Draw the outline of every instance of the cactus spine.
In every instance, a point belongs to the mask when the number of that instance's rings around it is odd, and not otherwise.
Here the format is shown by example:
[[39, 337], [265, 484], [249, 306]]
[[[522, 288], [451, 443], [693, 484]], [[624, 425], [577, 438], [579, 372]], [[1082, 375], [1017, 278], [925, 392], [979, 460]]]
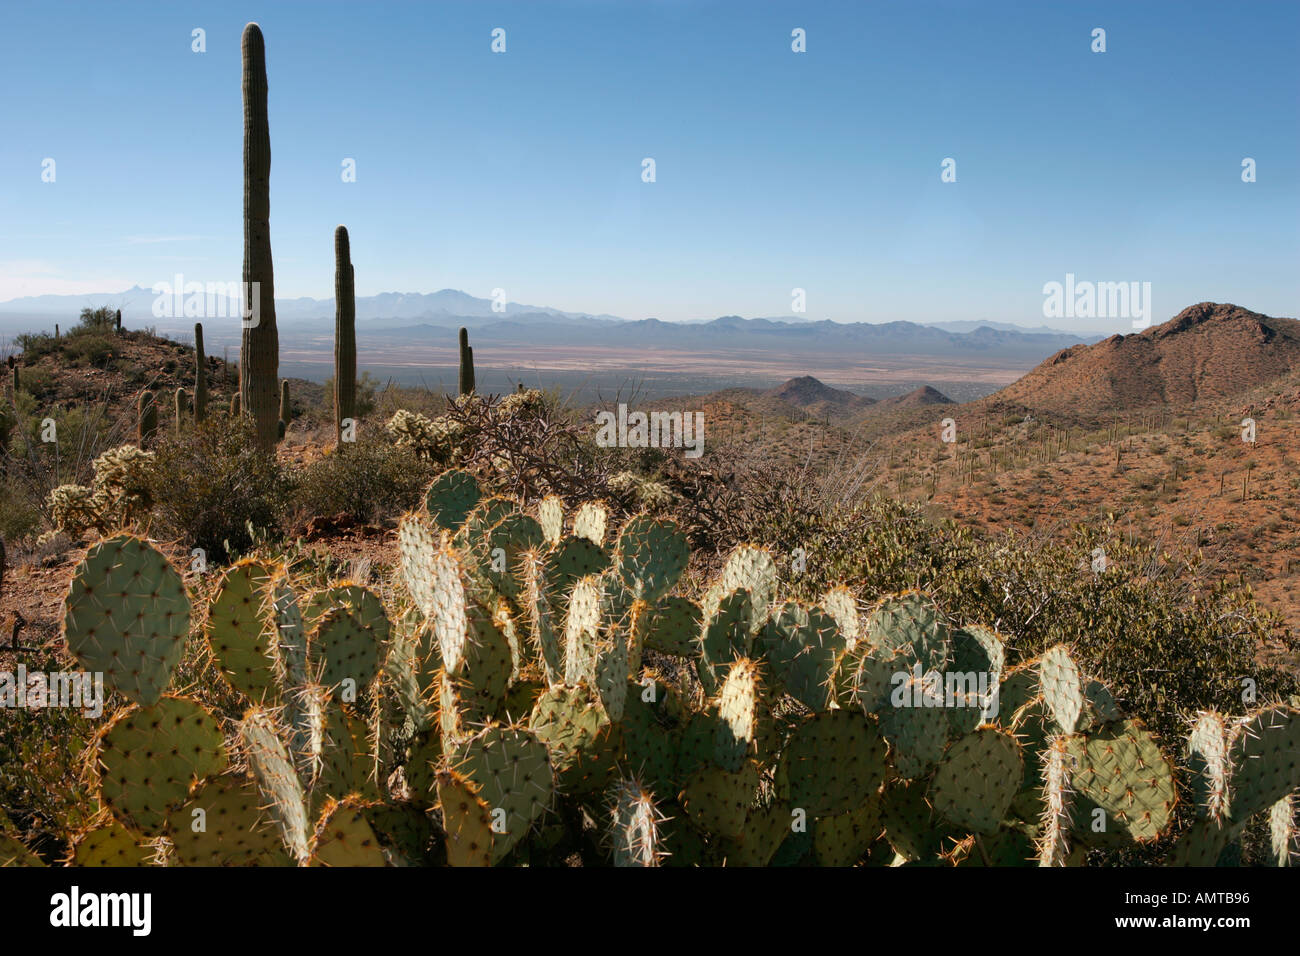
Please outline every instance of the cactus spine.
[[467, 395], [475, 392], [475, 380], [472, 349], [468, 343], [468, 330], [462, 326], [459, 331], [459, 395]]
[[203, 331], [201, 323], [195, 323], [195, 347], [196, 369], [194, 396], [194, 418], [196, 423], [202, 422], [206, 414], [207, 398], [208, 394], [206, 376], [206, 359], [203, 342]]
[[156, 402], [152, 391], [146, 390], [138, 397], [138, 415], [137, 444], [142, 449], [151, 440], [157, 431], [158, 417]]
[[336, 443], [342, 445], [343, 420], [355, 417], [356, 377], [355, 307], [354, 271], [350, 258], [350, 242], [347, 227], [339, 225], [335, 232], [336, 275], [335, 279], [336, 317], [334, 397]]
[[278, 379], [278, 337], [275, 314], [273, 269], [269, 227], [269, 179], [271, 159], [267, 113], [267, 84], [264, 40], [259, 25], [250, 22], [243, 31], [242, 48], [244, 123], [244, 245], [243, 278], [246, 310], [252, 309], [242, 333], [240, 364], [240, 406], [243, 414], [253, 417], [257, 444], [265, 452], [273, 449], [278, 433], [277, 383]]

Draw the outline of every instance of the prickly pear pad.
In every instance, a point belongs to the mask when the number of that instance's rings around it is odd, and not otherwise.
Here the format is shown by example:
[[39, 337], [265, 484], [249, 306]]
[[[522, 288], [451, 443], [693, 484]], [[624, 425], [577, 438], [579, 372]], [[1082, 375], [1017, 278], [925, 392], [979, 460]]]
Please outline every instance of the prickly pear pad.
[[792, 807], [804, 809], [810, 818], [845, 813], [859, 806], [881, 786], [887, 772], [886, 747], [873, 720], [858, 712], [846, 710], [833, 710], [817, 714], [799, 726], [787, 743], [777, 770], [777, 793]]
[[1021, 784], [1023, 773], [1021, 748], [1012, 735], [986, 725], [958, 740], [949, 747], [938, 767], [930, 785], [929, 800], [934, 809], [953, 824], [979, 834], [991, 834], [997, 831]]
[[479, 795], [487, 803], [493, 831], [493, 861], [498, 862], [525, 837], [531, 828], [549, 809], [554, 795], [554, 780], [547, 748], [537, 737], [527, 731], [505, 727], [489, 727], [469, 741], [460, 752], [460, 761], [454, 769], [470, 778], [479, 788]]
[[277, 824], [283, 843], [297, 861], [305, 861], [309, 855], [307, 807], [303, 788], [291, 762], [288, 750], [280, 738], [274, 721], [269, 713], [258, 708], [251, 708], [240, 723], [240, 740], [264, 802], [268, 807], [271, 818]]
[[1228, 754], [1229, 727], [1224, 718], [1215, 711], [1205, 711], [1200, 713], [1188, 739], [1188, 763], [1193, 772], [1191, 783], [1198, 814], [1204, 818], [1220, 820], [1227, 811], [1229, 796], [1229, 780], [1231, 771]]
[[356, 585], [340, 585], [329, 590], [330, 607], [322, 616], [310, 641], [311, 655], [321, 673], [321, 683], [339, 697], [350, 680], [352, 690], [358, 693], [371, 684], [379, 673], [390, 636], [390, 624], [382, 602], [369, 589]]
[[711, 766], [700, 769], [689, 777], [680, 796], [683, 807], [692, 820], [708, 832], [731, 839], [739, 839], [744, 832], [747, 815], [759, 783], [759, 774], [756, 763], [747, 762], [740, 771], [733, 773]]
[[354, 796], [341, 801], [329, 800], [325, 806], [312, 838], [309, 865], [332, 867], [384, 867], [388, 862], [366, 814], [368, 804]]
[[111, 818], [101, 824], [75, 837], [68, 865], [80, 867], [142, 867], [148, 865], [154, 854], [153, 849], [142, 844], [142, 837]]
[[208, 780], [198, 786], [189, 801], [174, 809], [168, 819], [168, 834], [173, 844], [173, 861], [183, 866], [200, 866], [293, 865], [265, 811], [255, 785], [241, 776], [225, 775]]
[[672, 521], [652, 519], [644, 514], [630, 520], [621, 531], [615, 548], [617, 572], [623, 583], [637, 598], [653, 603], [671, 590], [687, 567], [690, 557], [690, 550], [685, 536]]
[[447, 863], [454, 867], [486, 867], [491, 865], [493, 839], [488, 805], [478, 795], [478, 788], [466, 777], [453, 771], [442, 771], [437, 774], [436, 785], [446, 841]]
[[1076, 762], [1073, 783], [1077, 791], [1106, 812], [1110, 829], [1122, 831], [1138, 842], [1154, 840], [1168, 827], [1177, 798], [1172, 769], [1153, 738], [1136, 720], [1124, 720], [1107, 725], [1087, 735], [1069, 737], [1069, 752]]
[[1236, 729], [1230, 747], [1230, 756], [1233, 768], [1232, 791], [1229, 803], [1229, 816], [1235, 822], [1243, 822], [1250, 816], [1264, 811], [1288, 793], [1300, 787], [1300, 712], [1284, 704], [1259, 709]]
[[909, 647], [912, 660], [919, 662], [923, 673], [946, 670], [950, 654], [950, 630], [930, 596], [918, 591], [909, 591], [882, 599], [873, 609], [867, 623], [867, 638], [874, 647], [891, 651]]
[[1064, 646], [1058, 645], [1045, 652], [1038, 661], [1039, 690], [1061, 731], [1067, 734], [1073, 733], [1079, 729], [1079, 722], [1084, 706], [1083, 686], [1079, 670]]
[[560, 540], [563, 533], [564, 507], [562, 499], [554, 495], [548, 495], [539, 502], [537, 508], [537, 521], [542, 528], [546, 543], [550, 545], [556, 545]]
[[663, 653], [682, 657], [693, 658], [699, 653], [700, 609], [693, 601], [684, 597], [673, 596], [664, 598], [654, 604], [651, 610], [650, 625], [645, 644], [647, 648]]
[[168, 811], [186, 799], [193, 782], [221, 771], [228, 763], [220, 729], [214, 717], [198, 702], [184, 697], [165, 697], [152, 706], [133, 705], [118, 712], [99, 734], [100, 789], [103, 799], [121, 823], [146, 834], [158, 833], [165, 823]]
[[554, 685], [537, 699], [530, 720], [530, 729], [549, 749], [551, 765], [563, 792], [590, 792], [604, 787], [612, 774], [617, 748], [618, 736], [595, 692], [584, 683], [572, 686]]
[[603, 545], [608, 521], [608, 509], [602, 502], [585, 502], [580, 505], [575, 513], [573, 521], [573, 533], [575, 537], [584, 538], [598, 546]]
[[835, 696], [833, 676], [837, 662], [845, 647], [844, 639], [833, 619], [820, 608], [804, 606], [788, 601], [769, 621], [760, 639], [777, 678], [783, 683], [787, 692], [806, 706], [816, 711], [826, 710]]
[[68, 647], [86, 671], [103, 672], [106, 683], [123, 695], [145, 706], [156, 704], [165, 692], [173, 670], [182, 658], [190, 627], [191, 603], [182, 578], [162, 553], [144, 540], [122, 533], [93, 545], [74, 573], [66, 600], [64, 635]]
[[425, 495], [426, 508], [430, 516], [439, 527], [453, 531], [457, 530], [465, 521], [469, 514], [479, 502], [481, 494], [478, 484], [472, 475], [460, 470], [453, 469], [442, 473], [431, 484]]
[[657, 867], [664, 854], [659, 825], [663, 817], [656, 807], [653, 795], [642, 788], [635, 780], [620, 780], [612, 787], [610, 796], [611, 814], [609, 837], [615, 867]]
[[270, 587], [271, 572], [263, 563], [245, 558], [232, 566], [224, 575], [210, 607], [206, 630], [207, 639], [217, 663], [231, 686], [255, 703], [279, 700], [279, 687], [276, 680], [278, 645], [275, 637], [274, 612]]

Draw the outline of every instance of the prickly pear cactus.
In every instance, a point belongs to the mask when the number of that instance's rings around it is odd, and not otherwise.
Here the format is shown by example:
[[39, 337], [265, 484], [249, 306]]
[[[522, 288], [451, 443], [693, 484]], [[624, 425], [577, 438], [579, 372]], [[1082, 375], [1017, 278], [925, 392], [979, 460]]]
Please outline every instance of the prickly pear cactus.
[[190, 628], [191, 604], [183, 579], [162, 553], [143, 539], [124, 534], [108, 538], [93, 546], [75, 571], [65, 603], [64, 637], [70, 650], [85, 670], [104, 673], [106, 682], [117, 692], [145, 706], [159, 702], [181, 657]]

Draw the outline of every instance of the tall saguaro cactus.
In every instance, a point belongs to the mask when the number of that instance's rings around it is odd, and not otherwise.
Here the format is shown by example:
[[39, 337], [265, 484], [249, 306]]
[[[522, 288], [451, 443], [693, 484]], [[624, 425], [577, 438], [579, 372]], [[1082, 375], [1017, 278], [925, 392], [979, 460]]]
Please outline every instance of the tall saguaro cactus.
[[335, 230], [335, 251], [336, 263], [335, 286], [336, 314], [334, 396], [336, 443], [342, 445], [343, 419], [355, 417], [356, 387], [355, 294], [354, 272], [350, 257], [350, 240], [346, 227], [340, 224]]
[[243, 277], [246, 310], [252, 310], [242, 330], [239, 395], [242, 413], [254, 419], [257, 445], [265, 451], [273, 451], [278, 435], [278, 336], [274, 305], [274, 284], [269, 225], [269, 180], [271, 157], [267, 111], [267, 86], [264, 39], [259, 26], [250, 22], [243, 31], [242, 46], [244, 125], [244, 244]]
[[279, 435], [282, 439], [291, 419], [290, 385], [287, 379], [281, 381], [279, 405], [279, 412], [278, 427]]
[[459, 331], [459, 395], [467, 395], [475, 391], [475, 380], [472, 349], [468, 343], [468, 333], [467, 328], [462, 327]]
[[154, 394], [151, 390], [145, 390], [139, 396], [137, 402], [137, 446], [142, 449], [151, 442], [158, 429], [158, 412]]
[[206, 413], [208, 392], [206, 377], [206, 359], [203, 342], [203, 329], [201, 323], [195, 323], [195, 349], [196, 371], [193, 402], [194, 410], [194, 419], [196, 424], [203, 421]]

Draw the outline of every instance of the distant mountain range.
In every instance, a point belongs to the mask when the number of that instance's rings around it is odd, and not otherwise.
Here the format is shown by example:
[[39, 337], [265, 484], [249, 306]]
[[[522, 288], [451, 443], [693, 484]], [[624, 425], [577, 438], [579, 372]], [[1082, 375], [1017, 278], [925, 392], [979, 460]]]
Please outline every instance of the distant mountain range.
[[[475, 297], [459, 290], [445, 289], [430, 293], [404, 293], [390, 292], [356, 298], [357, 320], [428, 324], [437, 326], [494, 323], [541, 316], [578, 322], [621, 323], [632, 321], [615, 315], [565, 311], [551, 307], [508, 302], [495, 307], [492, 299]], [[65, 316], [70, 323], [83, 308], [104, 306], [122, 310], [128, 320], [167, 322], [174, 317], [154, 317], [153, 307], [158, 297], [151, 288], [136, 286], [119, 293], [27, 296], [0, 302], [0, 312], [30, 316]], [[1002, 332], [1067, 336], [1077, 341], [1096, 341], [1101, 336], [1079, 336], [1044, 326], [1026, 327], [1004, 322], [963, 320], [946, 322], [911, 323], [962, 335], [984, 328]], [[290, 323], [333, 320], [335, 312], [334, 298], [276, 298], [277, 321]], [[872, 323], [838, 323], [796, 315], [745, 319], [734, 314], [717, 318], [703, 318], [664, 324], [683, 325], [754, 322], [768, 326], [791, 325], [868, 325]], [[234, 314], [234, 302], [209, 303], [212, 313]], [[174, 321], [183, 322], [185, 315], [178, 315]], [[652, 318], [641, 321], [660, 322]]]
[[[492, 320], [526, 314], [538, 314], [561, 318], [624, 321], [615, 316], [567, 312], [554, 308], [505, 302], [501, 312], [493, 309], [493, 300], [475, 297], [458, 290], [445, 289], [432, 293], [386, 293], [356, 297], [356, 311], [358, 322], [376, 319], [431, 322], [471, 318]], [[123, 311], [124, 316], [139, 316], [142, 325], [146, 317], [153, 318], [153, 304], [158, 297], [152, 289], [137, 285], [120, 293], [73, 295], [46, 295], [18, 298], [0, 303], [0, 312], [32, 314], [61, 314], [73, 319], [83, 308], [105, 306]], [[336, 304], [333, 299], [299, 298], [276, 298], [277, 321], [333, 320]], [[224, 301], [219, 308], [229, 314], [233, 311], [230, 301]]]
[[[548, 360], [562, 368], [572, 368], [599, 349], [605, 366], [673, 368], [677, 355], [727, 357], [754, 372], [765, 362], [791, 360], [810, 371], [882, 365], [915, 368], [947, 366], [946, 379], [952, 379], [952, 368], [1027, 370], [1054, 353], [1102, 338], [1044, 329], [1029, 330], [1005, 323], [945, 323], [951, 328], [910, 322], [848, 323], [790, 317], [746, 319], [735, 315], [689, 322], [667, 322], [652, 318], [636, 320], [513, 303], [496, 312], [492, 301], [447, 288], [433, 293], [388, 293], [356, 299], [359, 346], [373, 356], [434, 364], [455, 344], [455, 328], [470, 327], [477, 353], [489, 369], [492, 355], [523, 357], [543, 368]], [[73, 326], [82, 308], [105, 306], [122, 311], [125, 328], [151, 328], [187, 341], [196, 318], [202, 319], [210, 349], [233, 347], [239, 342], [238, 304], [224, 300], [202, 303], [204, 315], [184, 315], [185, 296], [168, 301], [175, 315], [155, 315], [153, 290], [137, 286], [115, 295], [43, 295], [0, 302], [0, 335]], [[281, 346], [306, 362], [316, 353], [326, 358], [333, 337], [334, 299], [297, 298], [276, 300]]]

